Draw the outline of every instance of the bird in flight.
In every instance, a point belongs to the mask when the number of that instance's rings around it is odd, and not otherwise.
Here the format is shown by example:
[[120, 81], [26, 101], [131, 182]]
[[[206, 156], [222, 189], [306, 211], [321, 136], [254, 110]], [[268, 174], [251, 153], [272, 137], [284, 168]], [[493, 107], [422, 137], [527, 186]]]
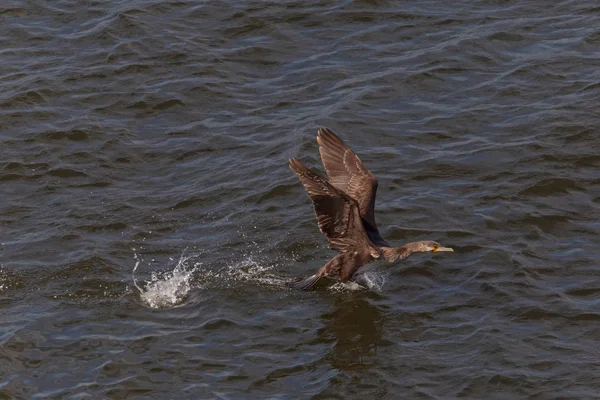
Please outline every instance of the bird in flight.
[[289, 166], [296, 174], [304, 186], [313, 205], [320, 231], [327, 237], [330, 247], [339, 252], [314, 274], [307, 278], [298, 278], [288, 283], [289, 287], [301, 290], [308, 290], [322, 277], [344, 282], [350, 280], [361, 268], [373, 261], [380, 261], [388, 265], [395, 264], [414, 253], [427, 252], [452, 252], [453, 248], [443, 247], [438, 243], [433, 241], [410, 242], [399, 247], [392, 247], [381, 236], [376, 225], [374, 211], [375, 200], [378, 183], [375, 177], [362, 163], [359, 158], [340, 138], [327, 128], [318, 130], [317, 140], [322, 161], [329, 180], [309, 170], [300, 160], [289, 159]]

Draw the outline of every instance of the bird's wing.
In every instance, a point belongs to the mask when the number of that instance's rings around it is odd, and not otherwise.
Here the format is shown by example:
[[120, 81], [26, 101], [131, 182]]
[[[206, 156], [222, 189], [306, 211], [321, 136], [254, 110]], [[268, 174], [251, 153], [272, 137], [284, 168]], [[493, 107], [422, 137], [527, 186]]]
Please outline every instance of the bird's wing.
[[320, 176], [312, 172], [301, 162], [295, 159], [290, 159], [289, 166], [297, 175], [308, 193], [308, 197], [312, 200], [319, 228], [329, 241], [330, 247], [341, 252], [345, 252], [368, 249], [374, 258], [379, 258], [379, 252], [374, 248], [367, 235], [363, 226], [357, 201], [339, 189], [335, 187]]
[[331, 184], [338, 189], [346, 193], [358, 202], [361, 217], [370, 225], [367, 229], [371, 228], [377, 231], [374, 213], [375, 200], [378, 183], [375, 177], [368, 169], [364, 167], [358, 156], [336, 135], [330, 129], [324, 128], [318, 130], [317, 140], [322, 161], [328, 176]]

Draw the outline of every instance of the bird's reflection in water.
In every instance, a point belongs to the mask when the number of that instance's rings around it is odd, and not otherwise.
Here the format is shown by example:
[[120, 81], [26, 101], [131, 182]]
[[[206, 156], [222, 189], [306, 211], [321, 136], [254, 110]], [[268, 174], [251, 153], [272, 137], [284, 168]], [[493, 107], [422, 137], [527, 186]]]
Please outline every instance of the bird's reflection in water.
[[334, 345], [327, 357], [332, 367], [341, 370], [348, 370], [368, 368], [377, 362], [377, 348], [381, 338], [383, 319], [381, 312], [376, 306], [371, 304], [364, 294], [365, 293], [347, 297], [347, 292], [344, 297], [338, 298], [333, 312], [323, 314], [321, 318], [325, 326], [319, 333], [323, 341], [333, 341]]

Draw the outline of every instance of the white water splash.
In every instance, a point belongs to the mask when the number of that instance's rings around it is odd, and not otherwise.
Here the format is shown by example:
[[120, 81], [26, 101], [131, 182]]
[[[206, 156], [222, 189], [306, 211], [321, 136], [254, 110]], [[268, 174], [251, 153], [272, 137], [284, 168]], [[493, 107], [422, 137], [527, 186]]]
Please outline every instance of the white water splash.
[[338, 281], [329, 286], [328, 289], [329, 291], [334, 292], [340, 292], [357, 291], [366, 290], [367, 288], [355, 282], [351, 281], [343, 282]]
[[236, 281], [254, 282], [269, 286], [279, 287], [283, 287], [287, 281], [287, 279], [282, 278], [270, 272], [276, 265], [263, 265], [259, 262], [255, 261], [250, 255], [240, 262], [238, 262], [228, 266], [228, 277]]
[[373, 290], [379, 292], [381, 292], [386, 280], [386, 275], [372, 271], [361, 273], [355, 276], [352, 281], [344, 282], [336, 282], [328, 289], [335, 292], [368, 290]]
[[144, 282], [140, 285], [137, 280], [135, 274], [142, 261], [138, 255], [134, 253], [135, 264], [132, 273], [133, 283], [140, 293], [140, 297], [150, 308], [168, 308], [178, 306], [184, 302], [191, 290], [203, 288], [235, 288], [244, 283], [256, 284], [276, 289], [284, 288], [288, 279], [277, 276], [271, 272], [277, 264], [264, 264], [256, 260], [251, 256], [246, 256], [243, 260], [219, 267], [208, 267], [197, 261], [198, 255], [184, 256], [185, 252], [181, 256], [173, 270], [165, 272], [152, 272], [149, 280]]
[[[265, 287], [275, 290], [287, 289], [287, 283], [290, 278], [279, 276], [272, 272], [276, 268], [277, 264], [263, 262], [254, 255], [247, 255], [241, 260], [220, 267], [206, 266], [197, 261], [199, 254], [186, 255], [184, 250], [172, 271], [160, 272], [152, 272], [148, 281], [138, 284], [135, 274], [142, 261], [138, 255], [134, 253], [135, 264], [132, 273], [133, 283], [140, 293], [141, 300], [152, 308], [169, 308], [179, 306], [185, 301], [191, 290], [212, 288], [217, 289], [221, 288], [232, 289], [248, 283]], [[328, 290], [336, 292], [366, 290], [381, 291], [386, 280], [386, 275], [379, 272], [370, 271], [358, 274], [352, 282], [337, 282], [330, 286]]]
[[366, 272], [358, 277], [359, 283], [374, 291], [381, 292], [386, 281], [388, 275], [387, 273], [372, 271], [368, 271], [370, 272]]
[[7, 280], [5, 270], [3, 270], [3, 265], [4, 264], [0, 263], [0, 293], [6, 289], [8, 285], [1, 282]]
[[177, 264], [172, 271], [160, 274], [155, 272], [151, 273], [151, 279], [146, 283], [144, 289], [139, 285], [135, 277], [135, 273], [141, 261], [137, 255], [134, 255], [136, 262], [132, 272], [133, 281], [136, 288], [139, 290], [141, 299], [152, 308], [164, 308], [173, 307], [182, 303], [192, 288], [190, 282], [194, 274], [200, 267], [202, 263], [192, 263], [188, 261], [195, 256], [186, 256], [182, 254]]

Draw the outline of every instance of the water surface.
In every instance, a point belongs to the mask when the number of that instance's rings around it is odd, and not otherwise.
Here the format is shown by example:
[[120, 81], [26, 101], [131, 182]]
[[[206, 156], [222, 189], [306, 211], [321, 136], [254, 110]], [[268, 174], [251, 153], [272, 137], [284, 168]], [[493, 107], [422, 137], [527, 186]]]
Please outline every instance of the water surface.
[[[57, 1], [13, 1], [0, 5], [0, 271], [0, 398], [24, 398], [355, 399], [382, 398], [590, 399], [600, 394], [600, 277], [598, 273], [600, 217], [600, 111], [600, 9], [590, 2], [388, 1], [102, 1]], [[286, 164], [292, 156], [321, 171], [315, 135], [320, 126], [330, 127], [352, 146], [379, 180], [376, 215], [383, 235], [393, 243], [429, 239], [455, 248], [455, 254], [415, 255], [396, 269], [371, 272], [366, 289], [353, 285], [336, 285], [309, 292], [288, 291], [282, 283], [295, 276], [310, 274], [332, 255], [319, 231], [304, 190]]]

